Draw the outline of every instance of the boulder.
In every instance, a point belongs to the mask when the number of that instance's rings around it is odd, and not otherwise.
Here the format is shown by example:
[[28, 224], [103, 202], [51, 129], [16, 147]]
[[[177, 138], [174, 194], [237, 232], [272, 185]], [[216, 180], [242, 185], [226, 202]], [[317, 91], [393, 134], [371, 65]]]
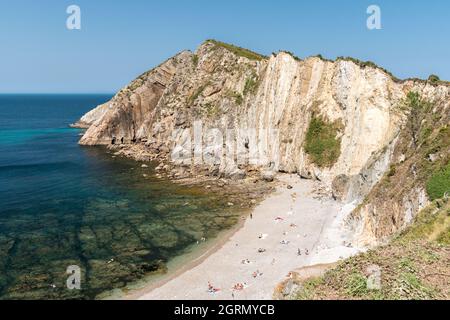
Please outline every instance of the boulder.
[[240, 169], [235, 169], [235, 170], [229, 173], [228, 176], [231, 179], [236, 180], [240, 180], [245, 178], [246, 176], [246, 172], [244, 170]]
[[273, 171], [264, 171], [261, 176], [263, 180], [267, 182], [271, 182], [274, 181], [275, 177], [275, 172]]
[[335, 200], [339, 200], [341, 201], [343, 200], [347, 197], [349, 189], [350, 181], [349, 176], [341, 174], [343, 175], [339, 175], [333, 180], [332, 185], [332, 195]]

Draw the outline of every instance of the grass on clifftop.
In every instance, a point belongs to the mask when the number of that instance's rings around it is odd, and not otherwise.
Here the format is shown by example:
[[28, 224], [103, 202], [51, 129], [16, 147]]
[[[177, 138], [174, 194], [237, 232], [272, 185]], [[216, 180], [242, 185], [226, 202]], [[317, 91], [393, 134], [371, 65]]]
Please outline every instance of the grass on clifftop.
[[313, 114], [306, 136], [305, 152], [310, 156], [313, 163], [322, 168], [325, 167], [331, 167], [338, 159], [340, 155], [341, 143], [341, 138], [337, 137], [341, 125], [337, 122], [333, 123], [329, 123], [321, 117]]
[[247, 58], [251, 60], [255, 60], [259, 61], [267, 58], [266, 56], [262, 55], [244, 48], [239, 47], [234, 45], [225, 43], [220, 41], [209, 39], [211, 40], [207, 40], [207, 42], [212, 43], [218, 47], [222, 47], [239, 56], [241, 56]]
[[[450, 275], [450, 202], [447, 198], [433, 203], [428, 207], [420, 212], [413, 224], [389, 244], [344, 260], [335, 268], [327, 272], [322, 277], [312, 278], [302, 282], [292, 298], [301, 300], [316, 299], [449, 299], [450, 293], [448, 286]], [[381, 285], [378, 289], [370, 288], [367, 279], [372, 274], [369, 269], [375, 266], [380, 270]]]

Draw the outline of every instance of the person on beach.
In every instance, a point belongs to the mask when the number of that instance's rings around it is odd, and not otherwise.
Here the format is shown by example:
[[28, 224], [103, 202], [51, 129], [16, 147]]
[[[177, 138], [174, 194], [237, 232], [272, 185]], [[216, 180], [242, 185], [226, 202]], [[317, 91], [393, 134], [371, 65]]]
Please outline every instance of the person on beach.
[[297, 255], [299, 256], [303, 255], [301, 253], [301, 249], [299, 248], [298, 247]]
[[242, 283], [238, 283], [233, 286], [233, 290], [240, 291], [244, 289], [244, 285]]
[[256, 271], [252, 273], [252, 277], [255, 278], [259, 277], [257, 276], [261, 276], [264, 274], [262, 273], [258, 270], [256, 270]]
[[212, 294], [216, 293], [217, 292], [221, 290], [219, 288], [215, 288], [208, 280], [208, 292]]

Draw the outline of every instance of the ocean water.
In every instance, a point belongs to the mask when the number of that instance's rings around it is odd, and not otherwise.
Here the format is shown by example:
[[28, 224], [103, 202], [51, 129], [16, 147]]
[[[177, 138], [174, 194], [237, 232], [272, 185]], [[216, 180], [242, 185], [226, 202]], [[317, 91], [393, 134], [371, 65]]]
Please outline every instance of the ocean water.
[[[145, 168], [133, 161], [113, 156], [103, 147], [81, 147], [77, 143], [83, 130], [68, 128], [68, 124], [73, 123], [87, 111], [112, 97], [105, 95], [0, 95], [0, 299], [94, 299], [106, 291], [124, 286], [149, 275], [163, 273], [169, 261], [191, 250], [202, 237], [213, 238], [225, 229], [231, 228], [239, 220], [239, 214], [226, 207], [227, 199], [220, 195], [206, 194], [202, 188], [189, 188], [156, 179], [152, 174], [153, 167]], [[73, 264], [81, 268], [81, 290], [68, 290], [66, 283], [68, 276], [66, 269]]]

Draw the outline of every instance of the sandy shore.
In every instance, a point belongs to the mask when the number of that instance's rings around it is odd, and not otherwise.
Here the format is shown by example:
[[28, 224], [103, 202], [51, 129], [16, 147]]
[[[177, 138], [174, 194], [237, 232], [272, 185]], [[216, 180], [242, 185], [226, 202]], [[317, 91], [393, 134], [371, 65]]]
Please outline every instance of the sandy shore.
[[[178, 274], [172, 279], [158, 287], [153, 286], [133, 294], [131, 298], [146, 299], [180, 299], [184, 300], [209, 299], [272, 299], [275, 286], [285, 279], [290, 271], [306, 266], [330, 263], [357, 253], [360, 249], [346, 246], [350, 236], [342, 223], [344, 218], [352, 209], [351, 205], [346, 206], [331, 199], [319, 199], [314, 194], [315, 181], [301, 180], [296, 176], [282, 175], [280, 180], [293, 186], [293, 189], [287, 189], [285, 184], [281, 184], [277, 191], [261, 203], [238, 231], [231, 236], [225, 243], [201, 262], [190, 269]], [[219, 291], [213, 293], [208, 291], [208, 282]], [[240, 291], [232, 288], [237, 284], [242, 284], [244, 288]]]

